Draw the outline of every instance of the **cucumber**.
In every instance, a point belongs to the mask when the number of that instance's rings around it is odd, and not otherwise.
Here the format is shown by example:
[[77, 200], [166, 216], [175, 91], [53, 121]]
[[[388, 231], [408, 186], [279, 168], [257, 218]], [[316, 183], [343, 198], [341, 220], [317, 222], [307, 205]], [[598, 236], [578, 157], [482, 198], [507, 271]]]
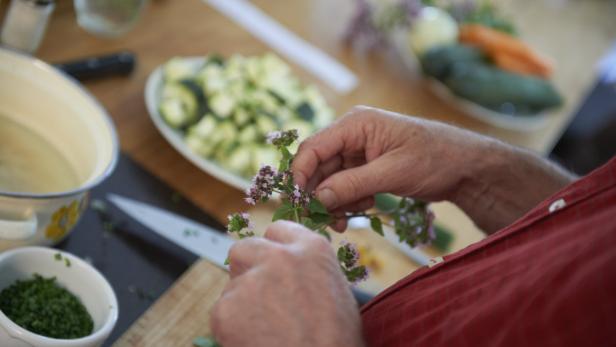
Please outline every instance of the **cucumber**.
[[250, 175], [250, 162], [251, 152], [249, 147], [243, 146], [239, 146], [229, 152], [228, 158], [223, 162], [224, 166], [234, 172], [239, 173], [243, 175]]
[[164, 84], [162, 92], [162, 99], [159, 108], [160, 114], [167, 123], [174, 128], [179, 129], [194, 122], [198, 119], [200, 104], [199, 95], [185, 83], [175, 82]]
[[197, 71], [202, 67], [202, 64], [195, 64], [191, 61], [190, 61], [177, 57], [176, 56], [163, 65], [163, 74], [165, 82], [174, 82], [178, 81], [192, 78]]
[[269, 133], [278, 130], [279, 128], [275, 121], [273, 120], [268, 116], [264, 114], [260, 115], [256, 118], [256, 124], [258, 129], [261, 134], [265, 136]]
[[238, 141], [243, 144], [248, 144], [257, 142], [257, 140], [259, 136], [257, 129], [253, 126], [245, 126], [239, 133], [238, 137]]
[[209, 106], [214, 113], [218, 116], [222, 118], [226, 118], [230, 116], [233, 110], [236, 106], [236, 102], [232, 97], [225, 93], [215, 93], [209, 100]]
[[210, 114], [207, 114], [199, 120], [200, 121], [190, 128], [189, 133], [193, 134], [196, 136], [203, 138], [208, 138], [214, 131], [218, 125], [218, 122], [214, 116]]

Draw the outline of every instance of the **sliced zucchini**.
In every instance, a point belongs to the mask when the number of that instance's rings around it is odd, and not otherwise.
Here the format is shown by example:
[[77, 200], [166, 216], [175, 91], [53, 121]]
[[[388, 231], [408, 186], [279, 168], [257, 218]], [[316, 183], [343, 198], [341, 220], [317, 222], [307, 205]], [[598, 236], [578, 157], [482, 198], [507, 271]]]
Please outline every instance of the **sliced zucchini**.
[[168, 83], [163, 86], [161, 102], [159, 106], [160, 113], [165, 121], [171, 126], [175, 128], [181, 128], [197, 120], [200, 104], [198, 95], [189, 87], [185, 83], [174, 82], [172, 83]]
[[229, 95], [225, 93], [215, 93], [209, 100], [209, 106], [214, 113], [220, 117], [223, 118], [229, 117], [236, 105], [235, 100]]
[[189, 132], [201, 138], [206, 138], [210, 136], [214, 131], [217, 128], [218, 122], [214, 116], [210, 114], [206, 114], [200, 121], [190, 128]]
[[195, 73], [203, 66], [199, 64], [195, 64], [193, 61], [189, 61], [179, 57], [175, 57], [170, 60], [164, 64], [163, 69], [163, 74], [165, 82], [176, 82], [181, 80], [193, 78]]
[[185, 140], [188, 147], [196, 153], [204, 157], [210, 157], [213, 153], [215, 149], [214, 145], [205, 139], [193, 134], [188, 134]]
[[228, 81], [224, 74], [224, 68], [225, 67], [213, 64], [208, 64], [199, 72], [196, 78], [200, 83], [203, 89], [203, 94], [208, 96], [222, 91], [227, 87]]
[[268, 145], [262, 145], [260, 146], [255, 146], [253, 150], [253, 167], [255, 172], [263, 165], [273, 165], [279, 161], [280, 156], [277, 150]]
[[250, 121], [252, 117], [251, 115], [246, 109], [242, 108], [236, 108], [233, 115], [233, 119], [235, 122], [237, 126], [241, 127], [243, 126]]
[[238, 146], [229, 153], [228, 158], [225, 162], [225, 166], [234, 172], [239, 173], [243, 175], [249, 175], [251, 170], [250, 164], [251, 150], [246, 146]]
[[265, 136], [266, 135], [271, 132], [274, 131], [278, 130], [278, 125], [269, 117], [265, 115], [259, 115], [256, 119], [256, 125], [260, 133]]
[[239, 133], [238, 137], [238, 141], [242, 144], [248, 144], [256, 142], [259, 136], [257, 129], [253, 126], [245, 126]]

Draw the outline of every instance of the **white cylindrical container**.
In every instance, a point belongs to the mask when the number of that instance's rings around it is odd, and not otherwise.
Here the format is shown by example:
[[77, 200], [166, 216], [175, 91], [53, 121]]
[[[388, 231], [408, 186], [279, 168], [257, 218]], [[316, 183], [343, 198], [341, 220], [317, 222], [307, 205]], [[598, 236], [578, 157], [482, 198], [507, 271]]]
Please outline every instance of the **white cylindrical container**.
[[12, 0], [9, 9], [5, 18], [0, 37], [2, 44], [7, 46], [24, 52], [31, 53], [35, 52], [39, 46], [46, 30], [47, 24], [55, 5], [54, 0]]

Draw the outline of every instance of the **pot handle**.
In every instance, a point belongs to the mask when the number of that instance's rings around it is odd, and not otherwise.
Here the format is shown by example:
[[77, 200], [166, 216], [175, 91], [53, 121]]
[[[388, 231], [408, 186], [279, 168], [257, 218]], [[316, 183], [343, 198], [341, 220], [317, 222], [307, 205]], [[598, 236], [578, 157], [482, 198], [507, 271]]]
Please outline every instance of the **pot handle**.
[[27, 220], [4, 220], [0, 219], [0, 239], [11, 240], [22, 240], [27, 239], [35, 235], [37, 230], [38, 223], [37, 219], [36, 214], [32, 214]]

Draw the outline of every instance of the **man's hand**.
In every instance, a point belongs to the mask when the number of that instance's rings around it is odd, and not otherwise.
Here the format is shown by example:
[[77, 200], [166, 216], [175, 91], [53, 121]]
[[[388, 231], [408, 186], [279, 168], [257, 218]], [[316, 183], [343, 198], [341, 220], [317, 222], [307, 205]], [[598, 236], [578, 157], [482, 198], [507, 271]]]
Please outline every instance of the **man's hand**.
[[[449, 200], [457, 204], [486, 232], [492, 232], [512, 222], [539, 202], [572, 180], [571, 176], [555, 166], [529, 152], [512, 147], [499, 141], [441, 123], [405, 116], [382, 110], [361, 106], [355, 108], [337, 122], [303, 142], [293, 162], [293, 170], [296, 182], [308, 190], [316, 190], [318, 197], [329, 210], [339, 215], [345, 212], [362, 211], [371, 207], [376, 193], [389, 193], [431, 201]], [[342, 218], [334, 227], [341, 232], [347, 226]]]
[[269, 226], [263, 238], [252, 238], [239, 241], [230, 249], [230, 265], [231, 279], [212, 311], [211, 326], [214, 337], [223, 347], [248, 346], [254, 347], [265, 346], [362, 346], [361, 325], [357, 306], [329, 243], [322, 237], [295, 223], [280, 221]]

